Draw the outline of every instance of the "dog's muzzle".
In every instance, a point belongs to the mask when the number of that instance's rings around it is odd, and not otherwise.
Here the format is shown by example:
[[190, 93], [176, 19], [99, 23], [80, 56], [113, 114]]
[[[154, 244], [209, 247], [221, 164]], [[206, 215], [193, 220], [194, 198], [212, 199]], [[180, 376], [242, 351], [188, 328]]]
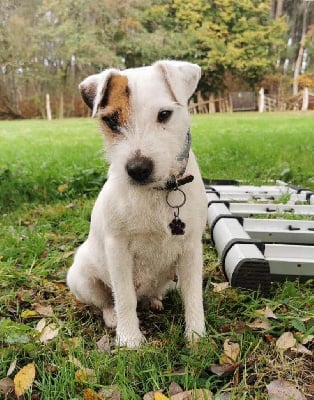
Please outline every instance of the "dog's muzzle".
[[126, 170], [128, 174], [132, 179], [135, 183], [141, 184], [145, 184], [150, 182], [150, 178], [153, 171], [154, 166], [153, 162], [150, 158], [142, 156], [137, 155], [129, 160], [126, 165]]

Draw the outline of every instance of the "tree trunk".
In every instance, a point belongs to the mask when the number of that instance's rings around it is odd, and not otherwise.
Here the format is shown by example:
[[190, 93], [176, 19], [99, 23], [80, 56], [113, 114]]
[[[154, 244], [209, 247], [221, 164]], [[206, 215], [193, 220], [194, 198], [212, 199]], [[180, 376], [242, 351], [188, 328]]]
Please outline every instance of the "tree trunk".
[[7, 65], [5, 73], [2, 74], [0, 81], [0, 87], [1, 99], [3, 104], [5, 108], [4, 113], [12, 116], [12, 118], [23, 118], [20, 108], [19, 93], [18, 86], [16, 80], [16, 73], [13, 67]]
[[59, 118], [62, 119], [64, 118], [64, 97], [63, 92], [62, 90], [60, 94], [59, 111]]
[[280, 18], [283, 14], [283, 10], [284, 2], [286, 0], [277, 0], [276, 11], [275, 15], [275, 19], [276, 19]]
[[302, 62], [304, 53], [305, 45], [307, 23], [308, 5], [306, 1], [304, 4], [303, 14], [302, 33], [298, 55], [295, 65], [294, 73], [293, 88], [293, 95], [296, 96], [298, 92], [298, 81]]
[[271, 0], [270, 2], [269, 15], [271, 19], [275, 19], [275, 12], [276, 6], [275, 8], [276, 2], [275, 0]]

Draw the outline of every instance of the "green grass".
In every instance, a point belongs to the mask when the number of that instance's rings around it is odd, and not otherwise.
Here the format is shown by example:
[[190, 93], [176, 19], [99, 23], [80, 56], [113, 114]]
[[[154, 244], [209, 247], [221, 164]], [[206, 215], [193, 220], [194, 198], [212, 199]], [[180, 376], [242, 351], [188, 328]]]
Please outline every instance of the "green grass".
[[[87, 236], [92, 205], [106, 174], [107, 167], [102, 158], [102, 140], [95, 121], [86, 118], [60, 121], [26, 121], [0, 122], [0, 204], [1, 210], [0, 233], [0, 380], [5, 377], [12, 360], [18, 360], [12, 377], [29, 362], [36, 365], [36, 378], [31, 390], [24, 396], [26, 400], [38, 395], [45, 400], [83, 399], [84, 389], [90, 388], [95, 391], [111, 385], [118, 385], [122, 399], [141, 399], [146, 392], [158, 389], [167, 389], [173, 380], [185, 389], [208, 388], [215, 394], [230, 389], [230, 399], [267, 399], [266, 385], [273, 379], [281, 377], [292, 382], [308, 394], [313, 380], [313, 360], [305, 355], [279, 351], [273, 343], [283, 332], [292, 331], [299, 340], [314, 332], [314, 308], [313, 281], [301, 284], [297, 282], [273, 285], [270, 298], [263, 298], [261, 294], [232, 288], [216, 294], [211, 285], [223, 281], [216, 253], [205, 234], [204, 241], [204, 297], [208, 335], [195, 347], [189, 348], [183, 337], [184, 321], [180, 296], [176, 293], [169, 295], [163, 312], [157, 314], [144, 309], [139, 310], [142, 327], [148, 340], [148, 344], [136, 351], [117, 349], [111, 344], [110, 354], [98, 350], [96, 342], [106, 333], [112, 341], [113, 333], [105, 329], [99, 311], [76, 302], [64, 284], [66, 272], [72, 261], [73, 251]], [[193, 147], [197, 155], [203, 175], [208, 178], [238, 179], [253, 183], [265, 182], [271, 179], [283, 179], [297, 185], [314, 189], [314, 115], [310, 113], [258, 114], [252, 113], [193, 117], [192, 129]], [[58, 336], [46, 344], [39, 342], [35, 327], [41, 316], [25, 318], [25, 311], [34, 310], [37, 304], [52, 306], [54, 314], [46, 319], [46, 323], [54, 323], [60, 328]], [[210, 366], [218, 363], [223, 353], [223, 344], [226, 338], [241, 345], [240, 367], [225, 376], [219, 377], [211, 372]], [[265, 331], [254, 331], [245, 325], [253, 321], [267, 305], [274, 311], [278, 319], [270, 321], [270, 327]], [[84, 367], [93, 369], [96, 376], [83, 382], [77, 379], [77, 372]]]
[[[80, 193], [87, 194], [91, 191], [95, 194], [103, 181], [106, 169], [103, 161], [102, 140], [95, 121], [87, 119], [75, 120], [53, 121], [49, 122], [37, 120], [31, 121], [0, 122], [0, 139], [1, 157], [0, 174], [1, 192], [0, 196], [1, 206], [12, 208], [19, 206], [24, 202], [47, 203]], [[58, 186], [67, 183], [70, 187], [66, 194], [58, 193]]]
[[199, 160], [203, 174], [208, 177], [223, 179], [239, 179], [249, 182], [264, 182], [270, 179], [281, 179], [294, 184], [314, 188], [314, 168], [313, 164], [314, 138], [313, 126], [314, 122], [314, 114], [276, 113], [272, 114], [242, 113], [238, 114], [216, 115], [212, 117], [199, 117], [194, 119], [192, 127], [193, 139], [193, 145]]

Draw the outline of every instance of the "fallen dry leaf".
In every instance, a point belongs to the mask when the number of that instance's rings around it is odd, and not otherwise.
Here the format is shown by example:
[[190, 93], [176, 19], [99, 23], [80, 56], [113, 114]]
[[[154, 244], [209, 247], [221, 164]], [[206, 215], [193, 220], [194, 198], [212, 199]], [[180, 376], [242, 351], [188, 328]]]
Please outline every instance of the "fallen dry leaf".
[[276, 344], [276, 346], [280, 349], [285, 350], [289, 349], [295, 346], [296, 342], [296, 340], [291, 332], [285, 332], [277, 339]]
[[76, 337], [72, 337], [74, 338], [69, 338], [64, 341], [62, 341], [62, 348], [66, 351], [70, 351], [70, 349], [76, 349], [81, 345], [81, 341], [80, 338]]
[[268, 385], [266, 386], [268, 391], [268, 393], [270, 400], [306, 400], [305, 396], [291, 383], [282, 379], [277, 380], [273, 381]]
[[112, 353], [111, 352], [110, 347], [110, 340], [108, 336], [107, 335], [103, 335], [97, 342], [97, 347], [100, 352], [104, 352], [108, 354]]
[[63, 184], [59, 185], [57, 189], [59, 193], [62, 193], [66, 191], [66, 189], [67, 191], [69, 187], [68, 184]]
[[57, 290], [63, 291], [68, 290], [68, 288], [65, 281], [61, 280], [57, 280], [59, 281], [50, 281], [50, 283], [52, 283], [56, 289], [59, 289]]
[[58, 372], [59, 370], [58, 366], [55, 364], [50, 364], [45, 367], [45, 371], [47, 371], [49, 373], [54, 374]]
[[36, 312], [40, 315], [44, 317], [52, 317], [54, 315], [53, 310], [51, 305], [45, 306], [38, 303], [37, 303], [33, 305]]
[[230, 397], [233, 395], [229, 392], [225, 392], [221, 394], [220, 393], [217, 397], [216, 395], [214, 400], [229, 400], [233, 397]]
[[16, 367], [17, 361], [16, 357], [11, 363], [7, 372], [7, 377], [9, 377], [14, 371]]
[[301, 342], [303, 343], [301, 344], [306, 344], [311, 342], [313, 341], [314, 343], [314, 335], [309, 335], [305, 337], [304, 337]]
[[96, 392], [95, 393], [92, 389], [88, 388], [83, 391], [83, 400], [103, 400], [102, 396], [101, 398]]
[[70, 257], [74, 254], [75, 254], [75, 251], [67, 251], [66, 253], [65, 251], [61, 258], [64, 259], [66, 259]]
[[154, 397], [155, 393], [161, 393], [164, 391], [161, 389], [157, 391], [151, 391], [147, 393], [143, 396], [143, 400], [154, 400]]
[[265, 334], [265, 339], [270, 343], [274, 345], [275, 345], [276, 341], [275, 337], [270, 334]]
[[266, 306], [264, 316], [265, 314], [265, 317], [273, 319], [278, 319], [277, 317], [270, 308], [271, 307]]
[[269, 306], [265, 306], [267, 307], [264, 309], [260, 309], [256, 310], [256, 314], [263, 317], [269, 318], [278, 319]]
[[180, 385], [175, 382], [171, 382], [170, 386], [169, 387], [169, 392], [170, 396], [172, 396], [179, 393], [183, 392], [183, 390]]
[[92, 369], [84, 368], [86, 369], [81, 369], [75, 372], [75, 379], [79, 382], [83, 382], [96, 383], [97, 380], [95, 375], [95, 371]]
[[240, 353], [240, 347], [238, 343], [234, 343], [229, 341], [229, 339], [226, 339], [224, 343], [224, 353], [220, 358], [220, 364], [226, 364], [235, 363], [238, 361]]
[[270, 329], [271, 325], [268, 321], [263, 321], [259, 319], [255, 319], [252, 323], [247, 323], [246, 325], [252, 329], [255, 330], [265, 330]]
[[38, 313], [36, 311], [32, 310], [25, 310], [21, 313], [21, 317], [24, 319], [34, 318], [34, 317], [38, 316]]
[[156, 392], [155, 394], [154, 392], [154, 400], [170, 400], [170, 399], [161, 393], [160, 392]]
[[224, 365], [219, 364], [215, 364], [210, 367], [211, 372], [218, 376], [224, 376], [233, 372], [237, 369], [240, 364], [232, 364], [228, 363], [230, 364], [222, 364]]
[[36, 325], [35, 330], [36, 330], [41, 333], [46, 325], [46, 320], [47, 319], [43, 318], [41, 319], [40, 319]]
[[150, 391], [152, 392], [149, 392], [145, 394], [144, 393], [143, 400], [154, 400], [154, 392]]
[[14, 380], [14, 385], [15, 393], [17, 397], [21, 396], [30, 388], [34, 381], [36, 372], [35, 370], [35, 366], [33, 363], [29, 363], [31, 364], [28, 364], [24, 367], [15, 375]]
[[216, 283], [212, 283], [214, 282], [210, 283], [213, 285], [213, 292], [219, 293], [225, 290], [229, 287], [230, 287], [229, 283], [228, 282]]
[[179, 393], [173, 396], [172, 395], [170, 400], [213, 400], [213, 397], [212, 392], [206, 389], [197, 389], [195, 390], [187, 391]]
[[5, 397], [6, 399], [14, 390], [14, 382], [11, 378], [7, 377], [0, 380], [0, 394], [3, 394]]
[[118, 385], [112, 385], [104, 387], [98, 391], [99, 397], [100, 395], [102, 399], [115, 400], [119, 400], [121, 399], [121, 395], [120, 390]]
[[59, 328], [56, 327], [56, 324], [52, 323], [44, 327], [42, 331], [39, 339], [42, 343], [46, 344], [49, 341], [53, 339], [57, 336], [59, 332]]
[[305, 346], [299, 343], [297, 343], [295, 347], [291, 348], [292, 351], [294, 351], [298, 353], [306, 354], [312, 356], [313, 354], [313, 352], [305, 347]]
[[74, 364], [75, 367], [80, 369], [84, 369], [84, 368], [81, 362], [76, 358], [70, 355], [69, 356], [69, 361], [73, 364]]

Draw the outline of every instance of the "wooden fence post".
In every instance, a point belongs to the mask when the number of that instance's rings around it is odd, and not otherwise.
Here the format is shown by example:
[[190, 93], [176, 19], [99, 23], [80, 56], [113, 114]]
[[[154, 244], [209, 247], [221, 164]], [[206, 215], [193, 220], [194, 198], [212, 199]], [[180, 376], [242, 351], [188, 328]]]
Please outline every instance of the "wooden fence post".
[[209, 114], [212, 114], [216, 112], [215, 107], [215, 101], [214, 96], [212, 93], [209, 98]]
[[46, 110], [47, 118], [48, 120], [52, 120], [51, 109], [50, 101], [50, 97], [49, 94], [46, 94]]
[[265, 110], [265, 97], [264, 90], [262, 87], [259, 91], [258, 104], [258, 108], [259, 112], [264, 112]]
[[303, 111], [307, 111], [309, 106], [309, 92], [308, 88], [304, 88], [303, 93], [302, 103], [302, 107], [301, 110]]

